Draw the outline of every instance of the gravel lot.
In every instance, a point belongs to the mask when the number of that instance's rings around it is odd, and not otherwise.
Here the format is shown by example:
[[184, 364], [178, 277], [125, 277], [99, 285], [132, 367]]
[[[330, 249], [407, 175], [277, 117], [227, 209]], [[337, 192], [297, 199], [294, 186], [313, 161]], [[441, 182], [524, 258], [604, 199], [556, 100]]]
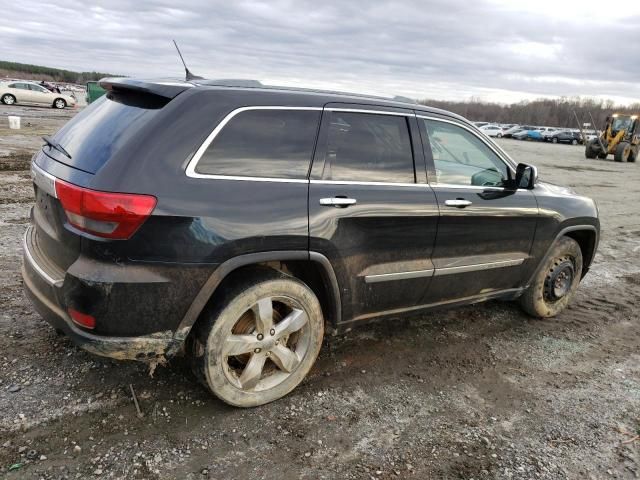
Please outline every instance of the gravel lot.
[[[264, 407], [248, 410], [233, 409], [212, 398], [191, 376], [184, 360], [177, 359], [149, 376], [145, 365], [92, 357], [58, 335], [35, 313], [23, 295], [20, 276], [21, 238], [27, 224], [33, 193], [28, 172], [29, 157], [41, 144], [39, 136], [55, 132], [74, 112], [42, 108], [0, 107], [0, 404], [0, 478], [273, 479], [386, 479], [391, 478], [442, 479], [637, 479], [640, 475], [640, 328], [637, 305], [640, 298], [640, 164], [620, 164], [609, 161], [585, 160], [582, 147], [502, 140], [501, 144], [515, 159], [537, 165], [543, 179], [570, 186], [598, 200], [603, 230], [598, 255], [572, 306], [556, 319], [540, 321], [527, 318], [515, 305], [499, 302], [385, 322], [326, 339], [319, 359], [309, 378], [287, 398]], [[7, 114], [21, 114], [24, 129], [8, 131]], [[143, 415], [138, 417], [129, 386], [135, 388]]]

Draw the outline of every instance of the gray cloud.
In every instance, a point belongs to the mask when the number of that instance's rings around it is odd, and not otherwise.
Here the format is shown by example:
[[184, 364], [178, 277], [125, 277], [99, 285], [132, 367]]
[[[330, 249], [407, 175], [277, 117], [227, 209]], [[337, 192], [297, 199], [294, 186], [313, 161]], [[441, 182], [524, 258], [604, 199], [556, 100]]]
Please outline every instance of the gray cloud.
[[5, 13], [0, 33], [4, 59], [72, 69], [105, 71], [136, 76], [182, 76], [181, 66], [170, 40], [176, 37], [193, 72], [212, 78], [257, 78], [274, 83], [354, 90], [371, 93], [454, 99], [476, 97], [507, 102], [539, 96], [566, 96], [583, 95], [609, 97], [625, 102], [640, 101], [640, 9], [623, 7], [628, 17], [603, 16], [601, 3], [580, 2], [572, 10], [563, 2], [537, 1], [538, 10], [523, 11], [515, 2], [450, 0], [377, 2], [357, 1], [207, 1], [123, 0], [89, 2], [69, 1], [62, 5], [34, 0], [30, 2], [15, 2]]

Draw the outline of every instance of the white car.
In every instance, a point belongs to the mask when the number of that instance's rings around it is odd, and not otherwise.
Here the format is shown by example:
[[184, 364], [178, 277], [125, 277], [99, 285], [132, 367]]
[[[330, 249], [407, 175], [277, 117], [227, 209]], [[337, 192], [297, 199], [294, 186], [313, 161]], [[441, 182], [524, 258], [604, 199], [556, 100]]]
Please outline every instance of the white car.
[[540, 127], [536, 129], [536, 130], [540, 132], [543, 138], [549, 137], [554, 134], [560, 131], [560, 129], [552, 127]]
[[486, 125], [479, 128], [479, 129], [488, 136], [501, 138], [503, 135], [503, 130], [500, 126], [494, 125]]
[[75, 106], [76, 102], [75, 98], [71, 95], [59, 93], [55, 93], [33, 82], [23, 81], [14, 81], [12, 82], [4, 82], [0, 83], [0, 100], [4, 105], [23, 104], [37, 104], [48, 105], [58, 109], [62, 109], [69, 106]]

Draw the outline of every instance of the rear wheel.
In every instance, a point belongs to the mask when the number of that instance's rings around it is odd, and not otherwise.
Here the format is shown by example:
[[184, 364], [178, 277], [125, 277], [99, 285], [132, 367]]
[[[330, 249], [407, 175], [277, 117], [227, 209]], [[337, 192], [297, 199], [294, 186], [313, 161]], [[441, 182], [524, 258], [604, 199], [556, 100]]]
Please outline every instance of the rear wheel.
[[542, 318], [555, 316], [565, 309], [573, 297], [581, 279], [583, 262], [581, 250], [577, 242], [570, 237], [562, 237], [552, 248], [549, 256], [536, 274], [532, 283], [520, 298], [520, 303], [524, 311], [534, 317]]
[[627, 142], [620, 142], [616, 148], [614, 156], [614, 160], [617, 162], [627, 162], [631, 152], [631, 145]]
[[9, 94], [6, 94], [2, 96], [2, 103], [8, 105], [13, 105], [16, 101], [15, 97], [13, 95]]
[[571, 144], [573, 145], [577, 145], [578, 141], [574, 138], [573, 140], [572, 138]]
[[240, 407], [251, 407], [265, 404], [278, 399], [292, 391], [305, 377], [313, 365], [321, 348], [324, 331], [324, 322], [319, 301], [310, 288], [296, 279], [277, 272], [267, 271], [250, 280], [242, 282], [224, 294], [226, 299], [208, 310], [197, 329], [192, 344], [192, 356], [194, 371], [201, 381], [219, 398], [229, 404]]
[[54, 99], [53, 107], [57, 109], [64, 109], [66, 106], [67, 105], [65, 100], [60, 98], [59, 98], [55, 100]]

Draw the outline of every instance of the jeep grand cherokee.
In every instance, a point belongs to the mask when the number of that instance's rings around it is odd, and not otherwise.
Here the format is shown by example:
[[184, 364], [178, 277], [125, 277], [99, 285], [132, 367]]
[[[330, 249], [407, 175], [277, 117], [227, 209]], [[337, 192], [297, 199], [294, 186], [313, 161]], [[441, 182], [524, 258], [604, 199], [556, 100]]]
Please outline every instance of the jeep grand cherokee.
[[43, 318], [91, 352], [116, 358], [158, 361], [186, 351], [200, 380], [219, 398], [235, 406], [255, 406], [278, 399], [294, 389], [308, 373], [320, 351], [325, 325], [338, 330], [376, 319], [496, 299], [518, 300], [528, 315], [551, 318], [566, 308], [592, 261], [598, 244], [599, 224], [595, 202], [562, 187], [539, 181], [534, 167], [514, 162], [505, 152], [466, 120], [446, 111], [380, 98], [296, 89], [218, 85], [206, 81], [174, 82], [113, 79], [100, 82], [108, 93], [73, 118], [33, 157], [32, 168], [36, 201], [25, 237], [23, 277], [26, 291]]

